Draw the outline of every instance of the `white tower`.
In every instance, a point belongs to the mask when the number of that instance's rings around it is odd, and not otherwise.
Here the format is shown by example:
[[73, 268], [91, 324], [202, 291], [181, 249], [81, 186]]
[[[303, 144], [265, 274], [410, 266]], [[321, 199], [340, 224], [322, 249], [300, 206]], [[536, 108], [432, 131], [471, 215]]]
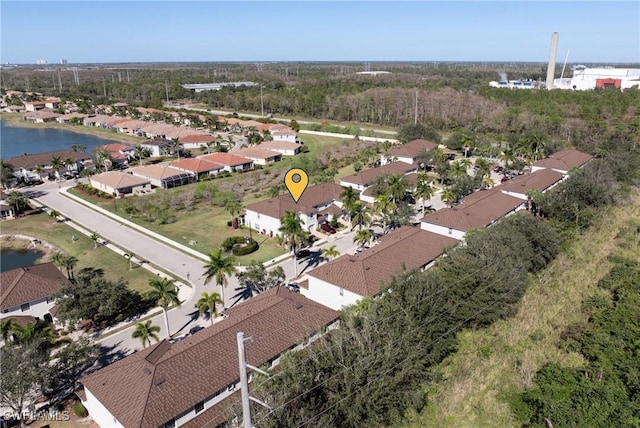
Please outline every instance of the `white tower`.
[[553, 84], [555, 72], [556, 60], [558, 43], [558, 39], [559, 35], [558, 32], [553, 32], [551, 40], [550, 51], [548, 65], [546, 81], [546, 86], [548, 90], [553, 89]]

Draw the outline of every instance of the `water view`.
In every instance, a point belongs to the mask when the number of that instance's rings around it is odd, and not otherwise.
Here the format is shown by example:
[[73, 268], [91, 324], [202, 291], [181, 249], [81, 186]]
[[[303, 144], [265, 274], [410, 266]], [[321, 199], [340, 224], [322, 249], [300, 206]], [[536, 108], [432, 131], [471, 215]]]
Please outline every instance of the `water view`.
[[31, 154], [49, 152], [59, 150], [66, 150], [70, 149], [72, 145], [85, 145], [89, 154], [96, 146], [113, 143], [113, 141], [90, 135], [81, 134], [59, 129], [41, 128], [26, 128], [11, 126], [4, 121], [0, 121], [0, 158], [6, 159], [22, 155], [26, 153]]
[[2, 250], [0, 253], [0, 272], [2, 272], [17, 268], [31, 265], [44, 255], [44, 253], [30, 250]]

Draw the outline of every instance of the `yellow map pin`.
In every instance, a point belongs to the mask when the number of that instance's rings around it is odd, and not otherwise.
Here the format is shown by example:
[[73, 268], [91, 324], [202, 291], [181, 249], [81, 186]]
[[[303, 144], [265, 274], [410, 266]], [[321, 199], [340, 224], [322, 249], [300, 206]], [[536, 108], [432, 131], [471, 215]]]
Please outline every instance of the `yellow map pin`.
[[284, 181], [287, 188], [296, 203], [298, 203], [298, 201], [307, 187], [309, 182], [308, 174], [304, 170], [297, 168], [293, 168], [286, 173]]

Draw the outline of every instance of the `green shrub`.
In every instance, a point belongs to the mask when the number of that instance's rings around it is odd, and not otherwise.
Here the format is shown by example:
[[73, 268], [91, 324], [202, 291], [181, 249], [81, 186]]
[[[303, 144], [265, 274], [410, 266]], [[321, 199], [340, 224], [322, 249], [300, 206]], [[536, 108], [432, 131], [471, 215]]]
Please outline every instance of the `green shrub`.
[[222, 246], [223, 250], [227, 252], [232, 250], [235, 245], [244, 243], [245, 239], [241, 236], [232, 236], [227, 238], [223, 241]]
[[75, 402], [73, 406], [73, 411], [76, 416], [82, 418], [84, 418], [88, 416], [88, 412], [86, 408], [83, 406], [81, 402]]
[[232, 250], [233, 254], [236, 256], [241, 256], [245, 255], [250, 254], [258, 250], [259, 246], [259, 245], [255, 240], [251, 239], [249, 243], [245, 245], [241, 246], [234, 246]]

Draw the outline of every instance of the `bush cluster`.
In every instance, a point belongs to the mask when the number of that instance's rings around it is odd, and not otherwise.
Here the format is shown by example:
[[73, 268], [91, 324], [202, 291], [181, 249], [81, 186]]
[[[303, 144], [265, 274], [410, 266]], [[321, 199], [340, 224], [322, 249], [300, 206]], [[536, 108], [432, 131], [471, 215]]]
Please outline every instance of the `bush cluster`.
[[113, 199], [113, 195], [107, 193], [95, 188], [89, 184], [82, 183], [78, 183], [75, 187], [79, 191], [86, 194], [98, 197], [104, 199]]
[[[246, 245], [236, 246], [232, 247], [232, 251], [235, 256], [241, 256], [245, 255], [250, 254], [258, 250], [259, 246], [259, 244], [253, 239], [251, 239]], [[243, 241], [244, 243], [244, 239], [243, 237]]]
[[302, 421], [313, 418], [313, 426], [390, 426], [400, 421], [408, 408], [419, 410], [427, 403], [419, 386], [431, 380], [430, 369], [455, 349], [455, 334], [463, 328], [483, 326], [513, 314], [527, 286], [529, 274], [537, 272], [555, 257], [560, 248], [561, 239], [555, 229], [541, 219], [522, 212], [488, 229], [471, 234], [465, 246], [458, 246], [434, 268], [424, 272], [414, 271], [406, 272], [391, 281], [379, 298], [367, 299], [343, 311], [340, 329], [325, 336], [314, 346], [288, 355], [281, 361], [281, 374], [265, 384], [262, 393], [277, 410], [263, 420], [261, 426], [296, 426]]

